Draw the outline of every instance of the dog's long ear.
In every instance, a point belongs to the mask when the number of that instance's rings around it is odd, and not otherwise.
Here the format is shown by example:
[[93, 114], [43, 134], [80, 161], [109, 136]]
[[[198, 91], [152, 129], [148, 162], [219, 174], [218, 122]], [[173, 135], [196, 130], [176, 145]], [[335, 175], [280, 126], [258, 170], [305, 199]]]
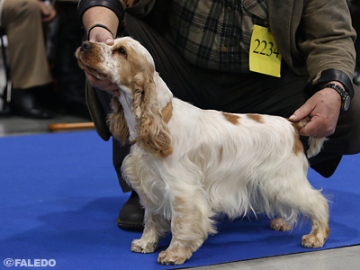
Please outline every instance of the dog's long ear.
[[166, 157], [172, 153], [172, 147], [171, 136], [167, 125], [163, 120], [161, 110], [158, 105], [155, 84], [152, 77], [145, 72], [143, 72], [136, 75], [134, 80], [136, 89], [134, 95], [133, 106], [133, 110], [136, 116], [137, 122], [137, 130], [138, 136], [136, 142], [146, 151], [156, 156]]
[[107, 121], [108, 119], [108, 123], [110, 131], [115, 139], [116, 139], [123, 145], [128, 141], [129, 137], [129, 130], [124, 116], [124, 112], [122, 107], [117, 97], [113, 97], [111, 101], [111, 107], [112, 111], [109, 115]]

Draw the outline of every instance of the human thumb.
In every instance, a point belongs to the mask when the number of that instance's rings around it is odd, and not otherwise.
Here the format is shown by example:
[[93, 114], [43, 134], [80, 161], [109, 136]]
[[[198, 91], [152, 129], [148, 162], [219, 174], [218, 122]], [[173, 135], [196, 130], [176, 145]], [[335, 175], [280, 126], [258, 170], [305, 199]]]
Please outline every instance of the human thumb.
[[294, 122], [299, 121], [303, 119], [307, 116], [308, 116], [310, 112], [307, 110], [305, 105], [303, 105], [303, 106], [296, 110], [289, 118], [289, 120]]

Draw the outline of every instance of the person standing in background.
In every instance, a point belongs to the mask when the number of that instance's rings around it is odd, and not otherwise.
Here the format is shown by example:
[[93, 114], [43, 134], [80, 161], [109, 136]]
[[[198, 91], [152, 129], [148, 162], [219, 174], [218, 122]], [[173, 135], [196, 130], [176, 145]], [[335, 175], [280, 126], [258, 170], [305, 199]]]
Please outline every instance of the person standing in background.
[[47, 57], [45, 41], [44, 24], [48, 23], [54, 19], [56, 15], [55, 9], [49, 4], [39, 0], [0, 0], [0, 17], [1, 27], [5, 28], [8, 42], [8, 50], [10, 70], [12, 85], [10, 108], [12, 113], [24, 117], [42, 119], [53, 118], [52, 112], [40, 103], [41, 97], [47, 94], [46, 91], [51, 91], [51, 87], [53, 80]]

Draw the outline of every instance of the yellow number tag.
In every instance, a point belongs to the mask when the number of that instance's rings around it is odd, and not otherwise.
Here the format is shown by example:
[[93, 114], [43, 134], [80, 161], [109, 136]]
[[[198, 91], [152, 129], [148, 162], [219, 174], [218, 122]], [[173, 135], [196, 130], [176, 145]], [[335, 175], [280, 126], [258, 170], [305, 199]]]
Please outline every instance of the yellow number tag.
[[256, 25], [254, 25], [251, 39], [249, 57], [249, 66], [251, 71], [260, 73], [276, 77], [281, 77], [280, 71], [281, 67], [281, 55], [278, 49], [273, 36], [271, 32], [267, 28]]

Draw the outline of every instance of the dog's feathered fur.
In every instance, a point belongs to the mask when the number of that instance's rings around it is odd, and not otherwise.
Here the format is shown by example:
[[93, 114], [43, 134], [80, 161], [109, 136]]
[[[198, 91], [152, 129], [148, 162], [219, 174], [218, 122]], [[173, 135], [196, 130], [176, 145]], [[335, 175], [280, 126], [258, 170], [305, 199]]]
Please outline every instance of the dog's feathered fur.
[[[141, 238], [132, 242], [131, 251], [145, 253], [154, 252], [160, 237], [170, 230], [173, 237], [170, 246], [159, 254], [158, 261], [163, 264], [181, 264], [199, 248], [210, 233], [216, 233], [214, 218], [217, 213], [224, 213], [233, 218], [260, 211], [271, 217], [282, 217], [272, 221], [271, 226], [275, 229], [289, 229], [296, 221], [301, 213], [312, 221], [312, 231], [303, 237], [302, 244], [307, 247], [322, 247], [329, 233], [328, 220], [328, 204], [321, 192], [312, 188], [307, 179], [308, 162], [298, 135], [298, 129], [305, 125], [308, 120], [297, 123], [292, 123], [286, 119], [274, 116], [254, 114], [234, 114], [211, 110], [202, 110], [190, 104], [175, 98], [155, 69], [154, 61], [149, 53], [140, 43], [129, 37], [116, 39], [113, 46], [97, 43], [86, 42], [76, 52], [80, 67], [99, 78], [106, 78], [118, 85], [120, 96], [112, 98], [112, 112], [108, 120], [112, 135], [123, 143], [132, 142], [131, 152], [125, 159], [122, 166], [123, 175], [138, 194], [145, 209], [145, 228]], [[321, 149], [324, 139], [310, 138], [308, 156], [316, 155]]]

